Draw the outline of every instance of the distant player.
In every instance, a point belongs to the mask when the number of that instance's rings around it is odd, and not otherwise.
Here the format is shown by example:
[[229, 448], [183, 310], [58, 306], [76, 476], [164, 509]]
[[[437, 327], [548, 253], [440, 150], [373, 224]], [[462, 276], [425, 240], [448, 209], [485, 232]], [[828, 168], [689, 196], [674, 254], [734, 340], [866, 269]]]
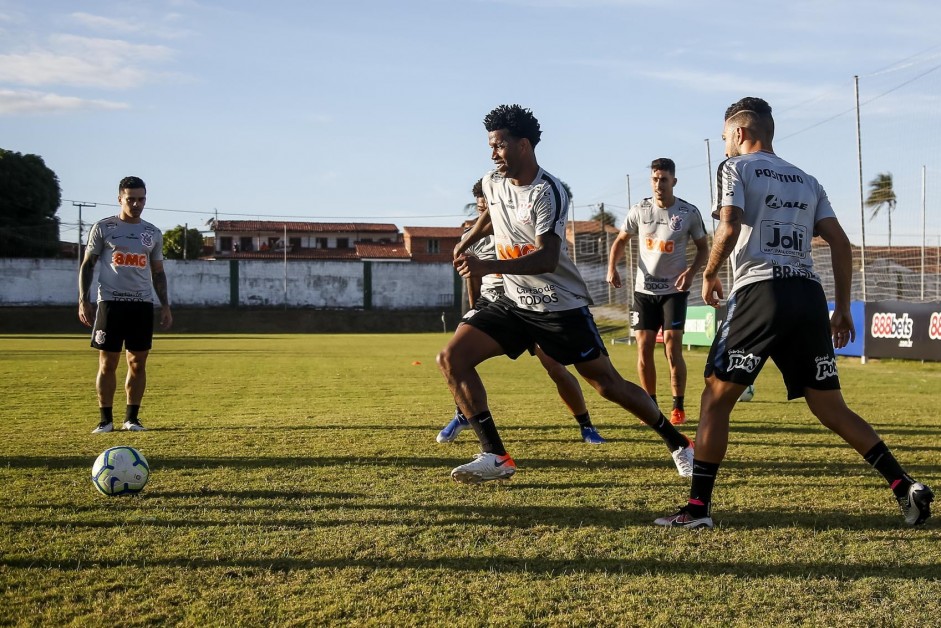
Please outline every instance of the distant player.
[[[537, 346], [529, 350], [536, 355], [547, 372], [554, 382], [561, 398], [578, 423], [582, 440], [590, 444], [604, 444], [606, 441], [592, 424], [578, 380], [561, 364], [551, 358]], [[470, 309], [463, 318], [468, 319], [477, 312], [504, 295], [503, 277], [494, 273], [483, 277], [471, 277], [466, 280]], [[469, 425], [467, 418], [456, 408], [455, 416], [438, 434], [436, 440], [440, 443], [454, 442], [459, 434]], [[468, 249], [470, 253], [482, 259], [497, 259], [492, 236], [487, 236], [478, 241]], [[487, 203], [482, 191], [482, 180], [478, 180], [472, 188], [479, 217], [487, 208]]]
[[[804, 397], [811, 411], [823, 424], [846, 441], [885, 478], [894, 493], [906, 523], [915, 526], [929, 518], [933, 492], [907, 474], [871, 426], [846, 406], [840, 387], [834, 349], [844, 347], [856, 337], [850, 310], [852, 263], [850, 242], [836, 217], [824, 189], [815, 178], [773, 153], [774, 122], [770, 105], [762, 99], [748, 97], [733, 104], [726, 111], [723, 137], [727, 159], [719, 166], [719, 197], [714, 217], [720, 220], [703, 278], [702, 294], [704, 302], [717, 308], [724, 291], [718, 274], [724, 261], [731, 257], [734, 283], [728, 301], [728, 314], [716, 335], [706, 365], [692, 482], [688, 503], [675, 514], [655, 520], [656, 525], [689, 528], [712, 527], [711, 504], [716, 475], [727, 450], [730, 412], [744, 390], [753, 382], [770, 357], [783, 375], [789, 399]], [[818, 233], [830, 246], [835, 287], [834, 310], [832, 315], [813, 263], [810, 239]]]
[[[538, 123], [532, 112], [517, 105], [502, 105], [489, 113], [484, 121], [495, 170], [484, 176], [482, 186], [488, 205], [466, 238], [456, 246], [454, 265], [463, 278], [500, 274], [504, 277], [505, 294], [463, 323], [438, 356], [438, 363], [461, 410], [479, 438], [481, 451], [472, 462], [452, 469], [452, 478], [459, 482], [475, 483], [509, 477], [517, 470], [514, 460], [507, 453], [489, 410], [487, 394], [475, 366], [492, 357], [504, 354], [516, 358], [536, 343], [551, 358], [563, 365], [571, 364], [604, 398], [614, 401], [651, 426], [664, 440], [681, 475], [690, 476], [692, 452], [691, 442], [674, 428], [642, 389], [624, 380], [612, 365], [588, 306], [592, 303], [585, 283], [565, 251], [565, 228], [569, 201], [560, 180], [541, 169], [533, 152], [542, 134]], [[493, 234], [498, 259], [488, 260], [463, 254], [467, 247], [489, 234]]]
[[[93, 328], [91, 346], [99, 351], [99, 365], [96, 386], [101, 421], [92, 433], [104, 433], [113, 431], [113, 401], [116, 389], [116, 371], [122, 348], [126, 349], [128, 370], [125, 385], [127, 403], [123, 430], [144, 431], [138, 416], [146, 385], [146, 363], [152, 344], [154, 319], [153, 292], [161, 303], [160, 320], [162, 328], [168, 329], [172, 323], [162, 251], [162, 234], [154, 225], [141, 219], [146, 200], [146, 186], [139, 177], [125, 177], [119, 184], [120, 215], [98, 221], [91, 229], [85, 255], [79, 273], [79, 318], [83, 324]], [[93, 315], [89, 294], [96, 263], [99, 267], [99, 289], [97, 297], [97, 312]]]
[[[638, 346], [638, 360], [637, 369], [641, 385], [656, 402], [656, 367], [654, 359], [657, 332], [662, 328], [666, 356], [669, 364], [673, 406], [670, 417], [671, 424], [680, 425], [686, 422], [684, 403], [687, 378], [687, 369], [683, 353], [683, 340], [689, 291], [695, 276], [705, 263], [709, 252], [704, 224], [698, 208], [673, 194], [676, 182], [674, 161], [660, 157], [650, 164], [653, 196], [631, 207], [609, 253], [607, 281], [616, 288], [621, 288], [621, 279], [617, 267], [632, 236], [638, 236], [639, 255], [633, 297], [632, 326]], [[689, 239], [696, 246], [696, 255], [691, 265], [686, 265], [686, 253]]]

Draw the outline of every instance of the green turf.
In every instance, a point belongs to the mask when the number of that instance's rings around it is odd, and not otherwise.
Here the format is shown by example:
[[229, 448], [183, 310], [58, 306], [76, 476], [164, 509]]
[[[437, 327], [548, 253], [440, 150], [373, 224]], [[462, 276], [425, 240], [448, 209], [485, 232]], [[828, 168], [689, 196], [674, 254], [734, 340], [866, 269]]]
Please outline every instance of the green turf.
[[[726, 625], [937, 626], [941, 588], [941, 540], [936, 519], [919, 528], [905, 528], [885, 482], [839, 439], [818, 425], [801, 401], [787, 402], [777, 372], [769, 368], [758, 380], [755, 401], [736, 407], [730, 451], [715, 494], [716, 530], [699, 532], [657, 529], [650, 522], [685, 500], [688, 483], [677, 476], [665, 446], [632, 416], [585, 390], [595, 422], [610, 444], [585, 446], [536, 359], [493, 359], [482, 367], [494, 415], [520, 470], [512, 481], [469, 488], [452, 483], [447, 472], [477, 451], [472, 432], [448, 447], [434, 443], [435, 432], [452, 416], [453, 404], [433, 360], [447, 335], [159, 336], [149, 364], [149, 386], [141, 417], [149, 432], [91, 435], [97, 416], [93, 385], [97, 360], [85, 337], [0, 336], [0, 624], [20, 625], [557, 625]], [[938, 446], [941, 364], [844, 360], [839, 365], [849, 404], [874, 424], [910, 473], [941, 488]], [[92, 490], [89, 467], [102, 449], [119, 444], [133, 445], [146, 455], [153, 470], [150, 483], [138, 497], [107, 498]], [[689, 352], [688, 432], [694, 434], [705, 349]], [[617, 344], [612, 357], [623, 374], [636, 381], [633, 348]], [[670, 398], [660, 356], [661, 400]]]

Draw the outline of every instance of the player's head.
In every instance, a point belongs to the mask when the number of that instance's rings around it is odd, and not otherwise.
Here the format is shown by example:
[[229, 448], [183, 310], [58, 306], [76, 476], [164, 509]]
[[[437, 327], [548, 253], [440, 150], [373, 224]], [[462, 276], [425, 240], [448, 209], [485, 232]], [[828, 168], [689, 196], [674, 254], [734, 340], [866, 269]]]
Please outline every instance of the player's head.
[[742, 145], [746, 142], [759, 142], [764, 148], [769, 149], [774, 135], [774, 123], [771, 106], [764, 99], [753, 97], [745, 97], [728, 107], [725, 114], [725, 123], [723, 135], [727, 157], [734, 157], [742, 154]]
[[122, 179], [119, 183], [119, 196], [118, 198], [121, 209], [121, 218], [127, 220], [138, 220], [144, 208], [146, 201], [146, 186], [143, 180], [138, 177], [130, 176]]
[[515, 105], [501, 105], [492, 110], [484, 119], [484, 124], [488, 134], [488, 139], [492, 152], [492, 159], [499, 173], [512, 179], [535, 164], [534, 149], [541, 137], [540, 124], [530, 110], [514, 104]]
[[476, 208], [479, 214], [484, 212], [488, 208], [488, 204], [483, 192], [482, 185], [482, 179], [478, 179], [472, 187], [472, 192], [476, 201]]
[[673, 190], [677, 182], [675, 175], [675, 163], [670, 158], [659, 158], [652, 161], [650, 165], [651, 173], [651, 184], [654, 197], [660, 207], [669, 207], [675, 200]]

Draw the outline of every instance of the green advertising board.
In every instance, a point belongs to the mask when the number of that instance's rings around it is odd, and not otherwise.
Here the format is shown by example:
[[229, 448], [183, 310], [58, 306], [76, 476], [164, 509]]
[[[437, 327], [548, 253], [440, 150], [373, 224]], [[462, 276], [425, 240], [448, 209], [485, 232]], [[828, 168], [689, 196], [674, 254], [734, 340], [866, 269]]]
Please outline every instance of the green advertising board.
[[698, 346], [711, 346], [716, 332], [716, 311], [713, 307], [707, 306], [691, 306], [687, 308], [687, 316], [684, 330], [683, 343], [687, 345]]

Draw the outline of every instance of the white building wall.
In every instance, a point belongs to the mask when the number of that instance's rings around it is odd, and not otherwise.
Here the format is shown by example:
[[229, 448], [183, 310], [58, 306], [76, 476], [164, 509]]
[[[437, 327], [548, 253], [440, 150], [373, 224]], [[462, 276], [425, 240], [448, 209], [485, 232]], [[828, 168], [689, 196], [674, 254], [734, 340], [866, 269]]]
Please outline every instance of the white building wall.
[[451, 264], [443, 263], [414, 263], [374, 262], [372, 266], [372, 305], [374, 309], [405, 309], [412, 308], [452, 306], [454, 297], [454, 270]]

